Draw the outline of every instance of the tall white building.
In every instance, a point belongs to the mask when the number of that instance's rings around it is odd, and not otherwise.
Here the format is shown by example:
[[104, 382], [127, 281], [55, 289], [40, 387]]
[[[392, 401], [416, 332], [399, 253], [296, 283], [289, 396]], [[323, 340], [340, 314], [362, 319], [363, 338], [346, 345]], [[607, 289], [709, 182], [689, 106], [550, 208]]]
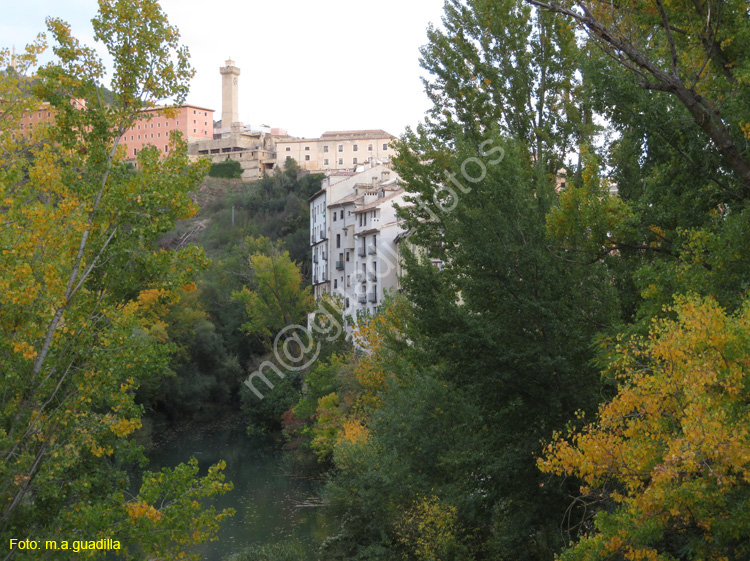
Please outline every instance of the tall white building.
[[395, 203], [404, 203], [404, 190], [399, 184], [399, 177], [386, 164], [376, 164], [359, 168], [354, 172], [336, 172], [326, 178], [320, 191], [310, 198], [310, 223], [314, 293], [317, 299], [326, 293], [340, 296], [345, 306], [345, 314], [355, 317], [362, 312], [376, 315], [386, 293], [398, 288], [398, 264], [396, 240], [404, 231], [395, 214]]

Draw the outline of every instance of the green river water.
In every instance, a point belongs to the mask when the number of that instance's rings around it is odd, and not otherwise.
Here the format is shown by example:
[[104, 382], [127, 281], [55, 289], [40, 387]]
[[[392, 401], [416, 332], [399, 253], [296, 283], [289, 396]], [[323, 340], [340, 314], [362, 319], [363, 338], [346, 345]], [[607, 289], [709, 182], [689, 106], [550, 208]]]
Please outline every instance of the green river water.
[[234, 490], [211, 502], [219, 510], [230, 506], [237, 512], [234, 516], [222, 522], [217, 541], [198, 546], [195, 551], [201, 553], [203, 561], [221, 561], [231, 554], [251, 545], [269, 544], [295, 537], [311, 544], [326, 534], [326, 521], [321, 507], [299, 507], [300, 503], [304, 503], [317, 496], [320, 482], [286, 476], [286, 459], [278, 444], [248, 437], [242, 425], [221, 426], [217, 423], [210, 427], [193, 427], [177, 432], [149, 451], [150, 469], [155, 471], [161, 467], [173, 467], [196, 456], [201, 468], [201, 474], [205, 474], [208, 467], [222, 459], [226, 461], [225, 477], [234, 483]]

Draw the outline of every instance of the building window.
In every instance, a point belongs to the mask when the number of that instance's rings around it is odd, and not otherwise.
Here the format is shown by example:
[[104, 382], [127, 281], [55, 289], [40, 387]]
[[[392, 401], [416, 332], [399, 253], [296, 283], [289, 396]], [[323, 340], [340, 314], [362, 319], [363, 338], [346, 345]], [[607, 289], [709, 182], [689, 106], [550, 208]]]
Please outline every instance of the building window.
[[160, 128], [161, 127], [161, 123], [159, 123], [161, 122], [157, 123], [157, 128]]
[[353, 145], [353, 151], [356, 151], [354, 152], [358, 151], [358, 145], [354, 144], [356, 145]]
[[338, 152], [343, 152], [343, 145], [341, 144], [339, 145], [338, 146]]
[[350, 252], [348, 251], [346, 251], [345, 258], [345, 259], [348, 263], [350, 260]]
[[333, 221], [336, 221], [337, 219], [337, 214], [335, 211], [333, 214]]
[[374, 145], [370, 144], [368, 146], [368, 151], [372, 151], [373, 150], [373, 146]]
[[133, 148], [133, 154], [136, 155], [137, 155], [137, 148]]
[[342, 209], [340, 212], [340, 217], [343, 221], [344, 216], [344, 212]]
[[324, 145], [323, 147], [323, 151], [324, 153], [328, 153], [329, 149], [328, 145]]
[[309, 161], [310, 159], [310, 155], [305, 155], [305, 161]]
[[337, 279], [334, 279], [334, 284], [333, 288], [336, 289], [337, 287]]
[[357, 157], [353, 158], [353, 164], [356, 165], [357, 163], [357, 158], [355, 158]]
[[339, 158], [338, 163], [339, 165], [343, 165], [343, 158]]
[[338, 234], [336, 236], [336, 248], [340, 248], [341, 246], [341, 236], [342, 235]]
[[346, 308], [349, 308], [350, 304], [348, 296], [346, 299]]
[[329, 161], [328, 159], [324, 159], [324, 165], [327, 166], [329, 165]]
[[388, 143], [384, 143], [383, 146], [383, 150], [388, 150]]
[[290, 147], [286, 147], [285, 149], [287, 152], [292, 150], [291, 149]]
[[194, 120], [194, 124], [197, 124], [197, 120], [195, 118]]
[[310, 147], [309, 146], [305, 146], [305, 151], [309, 151], [310, 149]]
[[165, 153], [168, 152], [169, 152], [169, 146], [167, 145], [165, 145], [164, 148]]
[[194, 128], [193, 131], [195, 133], [198, 131]]

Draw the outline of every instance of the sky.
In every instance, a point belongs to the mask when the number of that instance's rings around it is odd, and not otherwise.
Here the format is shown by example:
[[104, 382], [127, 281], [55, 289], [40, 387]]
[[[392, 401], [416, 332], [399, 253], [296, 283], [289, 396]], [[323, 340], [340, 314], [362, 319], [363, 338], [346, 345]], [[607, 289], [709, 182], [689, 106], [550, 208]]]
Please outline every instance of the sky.
[[[219, 69], [229, 57], [241, 71], [239, 79], [239, 117], [246, 125], [279, 127], [298, 137], [316, 137], [328, 130], [379, 129], [399, 135], [422, 120], [429, 105], [420, 77], [426, 74], [419, 64], [419, 48], [427, 42], [426, 31], [429, 23], [439, 26], [444, 0], [265, 0], [203, 0], [160, 0], [171, 24], [179, 27], [183, 44], [188, 46], [196, 73], [187, 102], [216, 110], [215, 119], [221, 119], [221, 79]], [[74, 35], [87, 45], [95, 45], [90, 21], [97, 11], [97, 0], [5, 0], [0, 21], [0, 47], [15, 47], [20, 50], [45, 28], [45, 16], [60, 17], [71, 25]]]

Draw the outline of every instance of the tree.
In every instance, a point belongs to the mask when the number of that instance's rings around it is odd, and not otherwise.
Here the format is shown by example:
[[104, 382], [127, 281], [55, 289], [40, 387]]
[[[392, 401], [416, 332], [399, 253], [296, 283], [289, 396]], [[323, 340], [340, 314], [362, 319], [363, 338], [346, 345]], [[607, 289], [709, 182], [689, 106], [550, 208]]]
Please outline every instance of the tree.
[[577, 44], [573, 26], [519, 0], [488, 1], [484, 0], [447, 0], [442, 28], [428, 27], [428, 44], [421, 48], [421, 66], [431, 74], [424, 81], [427, 93], [433, 105], [423, 127], [449, 147], [458, 138], [467, 138], [479, 143], [490, 133], [501, 133], [522, 142], [547, 173], [554, 174], [564, 165], [566, 156], [591, 134], [590, 110], [582, 93], [583, 84], [577, 72], [581, 53]]
[[[182, 102], [192, 73], [178, 34], [154, 0], [127, 1], [101, 0], [99, 14], [94, 20], [95, 38], [105, 44], [112, 59], [113, 106], [103, 103], [104, 66], [93, 50], [79, 43], [62, 20], [47, 19], [56, 60], [39, 69], [35, 77], [17, 77], [0, 85], [11, 88], [11, 99], [18, 99], [18, 87], [35, 97], [4, 107], [3, 128], [16, 130], [19, 111], [47, 100], [55, 112], [55, 123], [22, 140], [3, 135], [4, 150], [0, 162], [0, 288], [0, 355], [3, 361], [2, 404], [0, 411], [0, 535], [4, 538], [96, 540], [109, 537], [121, 541], [125, 558], [184, 556], [185, 545], [210, 538], [223, 515], [201, 507], [198, 499], [228, 490], [218, 465], [205, 476], [198, 477], [196, 464], [145, 476], [136, 496], [126, 468], [144, 460], [141, 451], [128, 436], [140, 427], [141, 408], [133, 401], [137, 386], [165, 371], [171, 348], [161, 340], [162, 327], [149, 310], [151, 299], [142, 297], [152, 291], [170, 293], [185, 285], [205, 261], [195, 248], [178, 252], [154, 251], [153, 241], [179, 218], [195, 212], [188, 195], [206, 171], [205, 165], [188, 163], [185, 144], [176, 136], [166, 158], [149, 148], [140, 151], [136, 174], [123, 165], [120, 138], [144, 109], [167, 97]], [[5, 558], [38, 558], [38, 553], [14, 549]], [[68, 552], [46, 551], [49, 558], [69, 559]], [[31, 67], [36, 46], [31, 48], [26, 69]]]
[[[486, 536], [486, 555], [507, 556], [516, 559], [547, 559], [564, 544], [557, 528], [567, 505], [565, 487], [541, 487], [532, 457], [541, 450], [538, 442], [552, 430], [566, 426], [577, 409], [591, 410], [598, 401], [601, 386], [591, 362], [593, 337], [617, 319], [617, 302], [605, 267], [570, 264], [549, 251], [545, 218], [557, 200], [552, 180], [531, 167], [525, 143], [490, 137], [478, 145], [467, 140], [456, 152], [426, 165], [422, 154], [405, 154], [399, 166], [415, 205], [404, 210], [407, 225], [423, 250], [446, 261], [444, 269], [438, 272], [430, 262], [407, 257], [404, 289], [414, 308], [407, 336], [424, 355], [414, 363], [433, 365], [442, 380], [461, 391], [466, 408], [478, 413], [465, 444], [471, 450], [461, 462], [450, 455], [466, 484], [463, 516], [472, 518], [471, 533]], [[447, 176], [483, 178], [477, 182], [465, 181], [453, 200], [432, 207], [437, 218], [425, 225], [420, 215], [419, 202], [439, 200], [444, 187], [437, 178]], [[482, 483], [468, 479], [468, 473], [482, 473]], [[468, 160], [467, 175], [458, 175]]]
[[580, 501], [597, 506], [598, 513], [592, 518], [569, 521], [586, 529], [584, 537], [561, 557], [566, 560], [624, 559], [695, 560], [744, 559], [749, 555], [750, 517], [748, 513], [750, 462], [750, 431], [747, 400], [750, 321], [750, 305], [746, 304], [737, 314], [729, 315], [710, 299], [682, 298], [674, 308], [675, 320], [662, 320], [653, 326], [650, 337], [621, 341], [606, 371], [618, 380], [619, 391], [614, 400], [601, 406], [596, 420], [549, 445], [539, 464], [544, 472], [577, 476], [582, 481]]
[[746, 198], [750, 191], [750, 161], [744, 148], [748, 130], [748, 102], [750, 98], [750, 80], [746, 77], [750, 64], [750, 34], [747, 23], [747, 5], [740, 0], [696, 2], [672, 5], [659, 0], [647, 3], [630, 2], [615, 6], [603, 3], [580, 1], [562, 3], [527, 0], [529, 4], [566, 16], [581, 26], [592, 40], [621, 65], [628, 69], [642, 89], [667, 93], [678, 101], [711, 143], [711, 149], [719, 152], [737, 184], [735, 197]]
[[[714, 297], [731, 310], [741, 305], [741, 294], [750, 279], [750, 269], [743, 255], [748, 234], [747, 129], [750, 88], [746, 78], [750, 48], [745, 4], [737, 2], [670, 4], [659, 1], [613, 5], [586, 2], [544, 3], [529, 0], [587, 31], [586, 58], [580, 61], [593, 108], [616, 134], [598, 154], [599, 165], [607, 174], [590, 173], [591, 181], [562, 193], [560, 209], [552, 218], [551, 230], [560, 247], [557, 251], [567, 259], [586, 262], [602, 259], [615, 274], [628, 319], [647, 321], [672, 303], [673, 294], [693, 292]], [[618, 198], [609, 197], [610, 187], [617, 187]]]
[[302, 277], [298, 266], [290, 259], [288, 250], [283, 252], [266, 238], [261, 238], [258, 242], [259, 250], [251, 250], [249, 261], [254, 291], [246, 287], [234, 293], [234, 299], [246, 306], [249, 319], [242, 327], [249, 333], [258, 335], [272, 341], [284, 328], [306, 321], [306, 314], [312, 310], [313, 301], [310, 287], [302, 287]]
[[262, 429], [267, 430], [280, 428], [283, 414], [298, 401], [302, 383], [299, 370], [308, 359], [306, 345], [313, 343], [310, 333], [304, 333], [307, 323], [307, 313], [312, 312], [313, 302], [311, 287], [302, 287], [302, 277], [299, 267], [290, 259], [288, 251], [281, 251], [281, 243], [272, 243], [266, 238], [249, 238], [245, 241], [249, 256], [250, 275], [248, 285], [232, 293], [233, 300], [245, 305], [248, 319], [241, 327], [247, 334], [261, 340], [266, 350], [266, 355], [249, 364], [248, 374], [259, 371], [268, 359], [281, 368], [282, 380], [269, 382], [268, 394], [259, 398], [256, 390], [251, 392], [247, 386], [243, 386], [241, 397], [244, 411], [251, 423], [250, 430]]
[[239, 161], [226, 159], [226, 161], [212, 164], [208, 176], [220, 178], [240, 178], [242, 174], [241, 165]]

